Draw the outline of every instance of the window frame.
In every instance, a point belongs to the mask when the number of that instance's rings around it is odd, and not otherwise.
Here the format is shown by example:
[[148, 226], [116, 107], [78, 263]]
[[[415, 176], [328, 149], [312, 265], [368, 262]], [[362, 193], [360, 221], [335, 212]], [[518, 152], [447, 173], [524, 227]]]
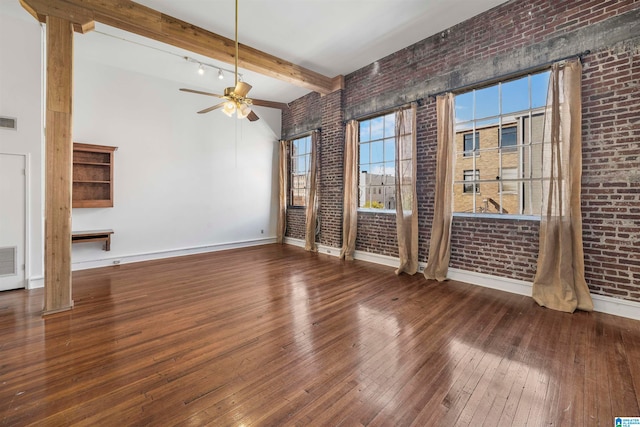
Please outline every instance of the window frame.
[[[464, 217], [492, 217], [506, 219], [524, 219], [541, 220], [542, 201], [539, 195], [545, 180], [543, 173], [543, 160], [537, 160], [538, 152], [549, 143], [543, 132], [544, 115], [547, 107], [545, 102], [550, 72], [550, 67], [543, 70], [512, 76], [496, 82], [456, 93], [456, 99], [462, 95], [468, 95], [460, 109], [455, 107], [454, 134], [463, 136], [461, 142], [458, 135], [454, 140], [458, 151], [454, 157], [462, 164], [455, 166], [454, 176], [461, 178], [454, 179], [453, 200], [453, 215]], [[472, 188], [465, 178], [474, 170], [478, 170], [487, 163], [487, 159], [480, 160], [480, 154], [490, 157], [495, 152], [498, 175], [494, 177], [492, 169], [488, 172], [491, 178], [480, 179], [476, 173], [476, 192], [467, 191]], [[478, 186], [482, 183], [489, 184], [488, 193], [481, 196], [500, 200], [495, 212], [483, 212], [481, 201], [474, 197], [466, 202], [456, 199], [462, 195], [481, 195]], [[492, 127], [497, 129], [497, 142], [497, 147], [489, 140], [489, 145], [479, 150], [480, 140], [487, 137], [476, 133]], [[511, 169], [516, 167], [516, 178], [509, 178], [509, 189], [503, 192], [503, 169]], [[484, 109], [479, 115], [477, 109], [482, 105], [479, 100], [482, 96], [484, 103], [491, 95], [497, 101], [489, 112]], [[503, 144], [503, 133], [512, 135], [515, 131], [515, 143]], [[465, 144], [474, 141], [473, 137], [467, 135], [475, 135], [475, 150], [466, 150]], [[462, 176], [458, 175], [462, 168]]]
[[[309, 188], [311, 155], [311, 150], [313, 150], [312, 143], [311, 133], [307, 134], [291, 140], [289, 146], [289, 157], [288, 155], [289, 167], [288, 180], [289, 180], [288, 203], [288, 208], [297, 209], [302, 209], [306, 208]], [[305, 169], [304, 173], [297, 172], [294, 168], [294, 160], [305, 157], [304, 164]], [[308, 147], [308, 150], [300, 154], [294, 154], [294, 144], [305, 141], [305, 148]], [[294, 191], [302, 189], [304, 194], [304, 204], [296, 204], [295, 200], [301, 196], [295, 196]], [[293, 187], [296, 180], [296, 177], [301, 177], [305, 177], [303, 187]]]
[[[512, 124], [508, 124], [502, 126], [500, 130], [499, 142], [499, 146], [502, 152], [513, 152], [517, 151], [519, 143], [518, 132], [518, 124], [510, 125]], [[504, 144], [504, 138], [505, 130], [507, 130], [511, 133], [512, 128], [513, 129], [513, 133], [515, 137], [515, 141], [514, 144], [510, 144], [506, 146]]]
[[[518, 181], [518, 167], [507, 167], [502, 169], [500, 177], [500, 185], [499, 192], [505, 194], [518, 194], [518, 186], [523, 183]], [[509, 177], [505, 178], [505, 171], [515, 171], [515, 177], [513, 178]], [[515, 189], [511, 189], [505, 190], [505, 184], [514, 184]], [[504, 179], [510, 180], [505, 182]]]
[[[396, 114], [396, 110], [379, 113], [358, 120], [358, 191], [357, 212], [363, 212], [389, 214], [396, 214], [396, 205], [397, 201], [396, 194], [396, 161], [397, 143], [395, 134]], [[393, 163], [393, 184], [385, 184], [383, 177], [383, 182], [379, 185], [362, 185], [363, 173], [368, 173], [367, 177], [371, 176], [371, 165], [384, 165], [385, 177], [386, 175], [386, 168]], [[364, 139], [362, 133], [363, 127], [367, 127], [370, 132], [372, 123], [376, 120], [381, 120], [384, 125], [381, 138], [371, 138], [371, 131], [369, 138]], [[380, 201], [370, 199], [370, 203], [376, 202], [384, 204], [382, 208], [366, 207], [361, 204], [362, 196], [368, 192], [371, 198], [372, 193], [382, 196]], [[371, 143], [382, 143], [382, 161], [372, 162]], [[368, 148], [369, 162], [365, 163], [368, 167], [366, 172], [363, 172], [362, 153], [363, 155], [363, 144], [367, 144]], [[392, 160], [387, 157], [387, 150], [392, 140], [393, 146]], [[389, 134], [386, 127], [387, 123], [387, 117], [393, 117], [392, 126]], [[385, 207], [386, 202], [392, 202], [394, 207]], [[388, 198], [390, 188], [393, 194]], [[368, 127], [363, 124], [368, 123]], [[411, 156], [415, 156], [414, 152]]]
[[[463, 135], [463, 157], [470, 157], [474, 156], [479, 156], [479, 148], [480, 138], [479, 131], [473, 130], [470, 132], [468, 132]], [[468, 150], [466, 148], [468, 136], [473, 136], [469, 139], [471, 139], [472, 148]]]
[[[468, 195], [476, 195], [480, 194], [480, 169], [469, 169], [467, 170], [463, 170], [463, 181], [466, 181], [463, 185], [463, 194]], [[472, 178], [469, 183], [466, 183], [467, 179], [466, 180], [467, 176], [471, 176]], [[468, 186], [472, 187], [469, 192]]]

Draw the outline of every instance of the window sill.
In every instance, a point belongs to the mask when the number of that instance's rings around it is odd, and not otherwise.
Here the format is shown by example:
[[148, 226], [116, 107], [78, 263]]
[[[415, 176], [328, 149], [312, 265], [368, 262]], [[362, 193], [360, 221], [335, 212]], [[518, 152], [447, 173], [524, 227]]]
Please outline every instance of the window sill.
[[541, 220], [540, 216], [530, 215], [499, 214], [488, 213], [471, 213], [455, 212], [452, 214], [454, 218], [458, 217], [463, 218], [488, 218], [492, 219], [515, 220], [521, 220], [534, 221], [538, 222]]
[[396, 210], [383, 209], [367, 208], [359, 208], [358, 207], [357, 212], [368, 213], [396, 215]]

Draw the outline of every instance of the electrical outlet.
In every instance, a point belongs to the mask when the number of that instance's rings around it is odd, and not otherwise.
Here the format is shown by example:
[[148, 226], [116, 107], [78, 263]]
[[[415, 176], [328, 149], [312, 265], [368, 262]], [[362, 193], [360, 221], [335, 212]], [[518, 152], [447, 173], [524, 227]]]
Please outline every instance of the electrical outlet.
[[262, 228], [261, 230], [261, 234], [264, 234], [264, 230]]

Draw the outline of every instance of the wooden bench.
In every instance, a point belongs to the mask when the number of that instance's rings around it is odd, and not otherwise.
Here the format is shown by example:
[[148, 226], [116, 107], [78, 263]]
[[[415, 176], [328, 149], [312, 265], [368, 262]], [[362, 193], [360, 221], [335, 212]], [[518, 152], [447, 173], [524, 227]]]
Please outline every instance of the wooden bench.
[[95, 242], [99, 241], [105, 243], [104, 250], [106, 251], [110, 251], [111, 236], [114, 232], [110, 229], [106, 229], [104, 230], [76, 231], [72, 231], [72, 243]]

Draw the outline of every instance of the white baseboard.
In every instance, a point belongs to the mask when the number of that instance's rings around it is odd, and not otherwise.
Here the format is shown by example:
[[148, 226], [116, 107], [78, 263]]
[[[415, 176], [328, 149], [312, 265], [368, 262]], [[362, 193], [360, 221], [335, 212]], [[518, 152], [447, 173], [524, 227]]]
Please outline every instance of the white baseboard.
[[594, 305], [594, 311], [605, 313], [637, 320], [640, 320], [640, 303], [635, 302], [612, 297], [593, 294], [591, 294]]
[[[286, 237], [284, 239], [284, 243], [304, 248], [305, 246], [305, 242], [304, 240]], [[324, 253], [326, 252], [321, 251], [320, 248], [318, 249], [320, 252]]]
[[[197, 247], [130, 255], [73, 263], [72, 271], [108, 266], [181, 256], [275, 243], [275, 237], [255, 240], [227, 243]], [[448, 277], [449, 279], [521, 295], [530, 296], [532, 286], [531, 282], [496, 276], [453, 268], [449, 268]], [[591, 294], [594, 304], [594, 311], [640, 320], [640, 303], [596, 294]], [[397, 268], [400, 261], [394, 257], [355, 250], [354, 259]], [[318, 244], [318, 253], [339, 257], [340, 248]], [[33, 277], [28, 280], [28, 289], [44, 288], [44, 277]], [[300, 239], [286, 238], [285, 243], [304, 248], [305, 242]], [[420, 272], [424, 269], [426, 263], [420, 263]]]
[[[452, 280], [526, 296], [532, 296], [532, 283], [525, 281], [458, 269], [449, 268], [447, 278]], [[594, 311], [633, 319], [640, 320], [640, 303], [591, 293], [594, 305]], [[360, 260], [397, 268], [400, 260], [394, 257], [369, 253], [355, 250], [354, 258]], [[340, 249], [322, 245], [318, 245], [318, 252], [339, 257]], [[297, 246], [304, 247], [304, 241], [299, 239], [286, 238], [285, 243]], [[424, 270], [426, 263], [420, 263], [420, 273]]]
[[[360, 260], [392, 267], [397, 268], [399, 264], [398, 258], [389, 256], [376, 254], [360, 251], [355, 251], [353, 259]], [[318, 253], [326, 254], [339, 257], [342, 248], [337, 248], [320, 244], [317, 244]], [[305, 246], [305, 240], [290, 238], [285, 238], [285, 243], [304, 248]]]
[[44, 288], [44, 279], [43, 275], [38, 277], [33, 277], [28, 279], [27, 288], [28, 290], [40, 288]]
[[72, 271], [76, 271], [94, 268], [117, 265], [168, 258], [234, 249], [276, 243], [276, 238], [263, 238], [261, 239], [249, 240], [245, 241], [231, 242], [209, 245], [187, 248], [127, 255], [108, 257], [94, 260], [80, 261], [72, 263]]
[[[450, 279], [490, 288], [527, 296], [532, 295], [532, 283], [509, 278], [504, 278], [481, 273], [449, 268], [448, 277]], [[596, 294], [591, 294], [594, 306], [594, 311], [640, 320], [640, 303]]]
[[[532, 283], [510, 278], [505, 278], [482, 273], [475, 272], [452, 268], [449, 267], [447, 277], [449, 279], [459, 281], [498, 290], [527, 296], [531, 296], [532, 292]], [[422, 272], [427, 264], [421, 263], [420, 269]]]

